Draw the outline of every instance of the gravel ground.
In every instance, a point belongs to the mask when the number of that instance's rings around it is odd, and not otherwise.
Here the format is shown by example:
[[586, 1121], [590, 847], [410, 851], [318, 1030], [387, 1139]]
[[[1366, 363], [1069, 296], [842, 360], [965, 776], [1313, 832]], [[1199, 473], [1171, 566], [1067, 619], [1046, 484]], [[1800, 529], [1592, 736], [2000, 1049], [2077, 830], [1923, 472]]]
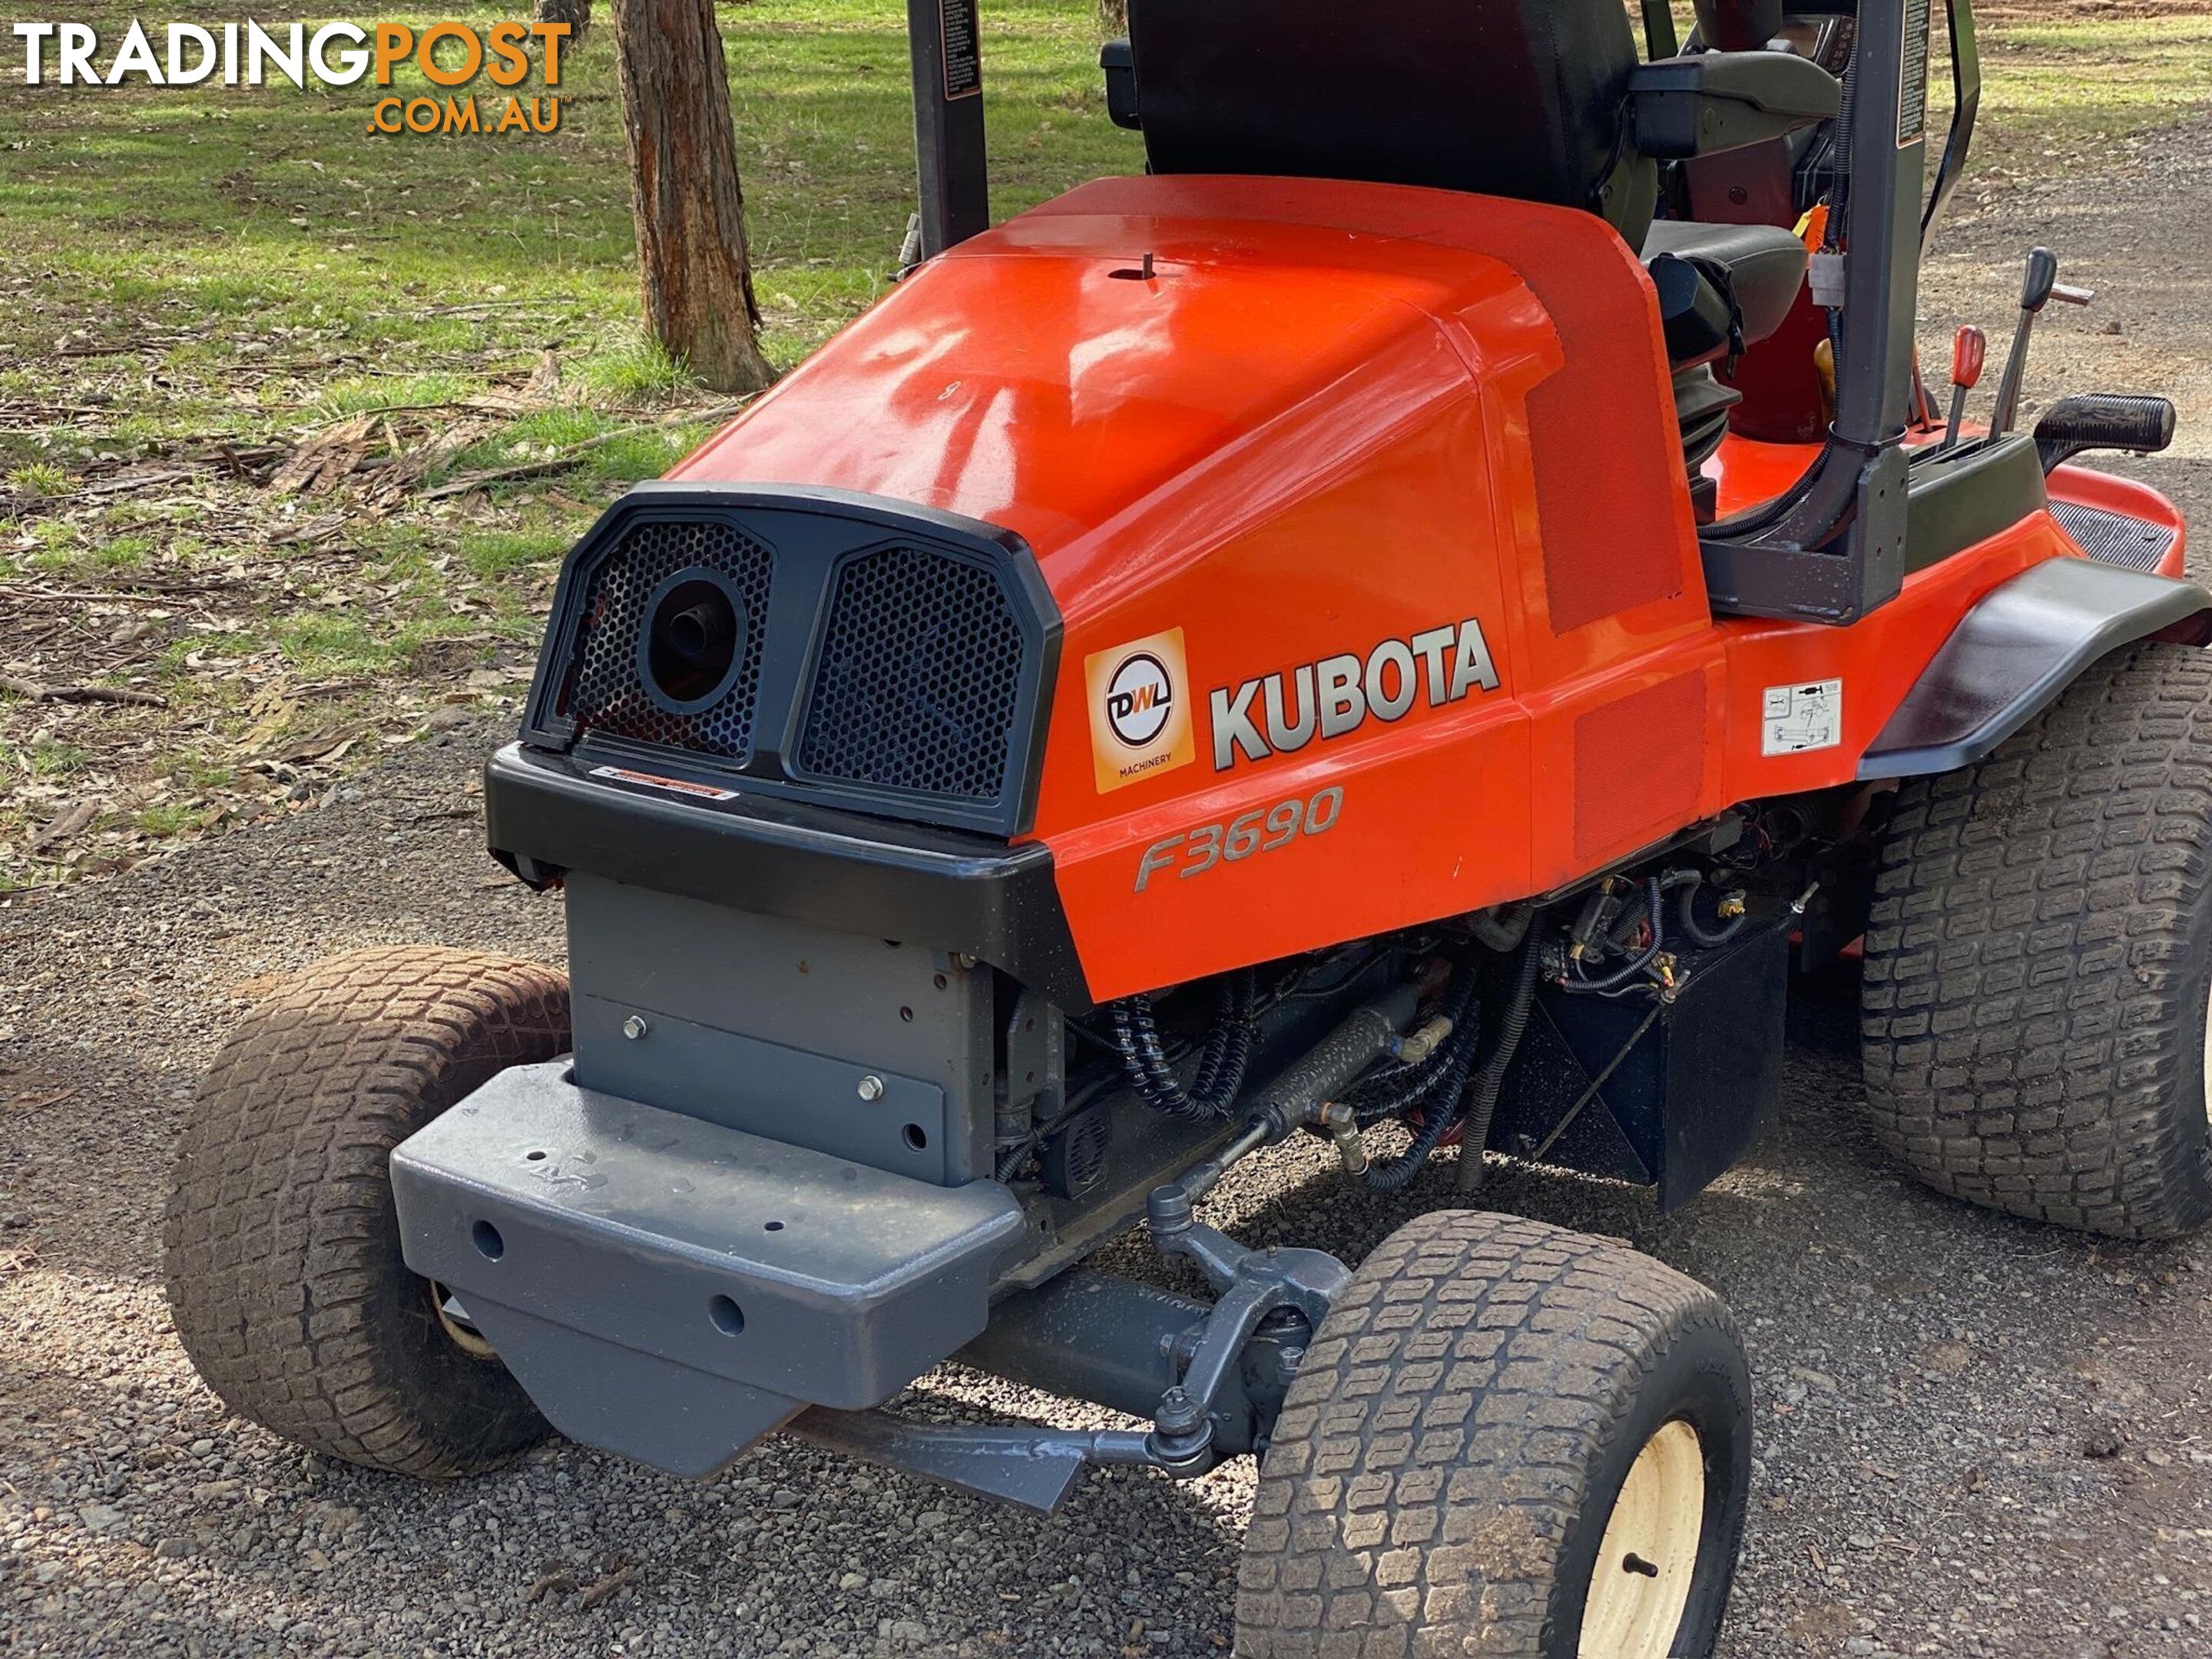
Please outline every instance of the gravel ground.
[[[787, 1441], [764, 1444], [713, 1485], [683, 1484], [557, 1442], [500, 1476], [430, 1488], [323, 1465], [226, 1416], [191, 1375], [168, 1329], [158, 1280], [157, 1213], [180, 1106], [222, 1030], [276, 973], [367, 943], [443, 940], [558, 958], [560, 908], [502, 879], [480, 856], [473, 774], [496, 731], [459, 726], [295, 818], [199, 845], [117, 878], [0, 908], [0, 1644], [36, 1654], [1210, 1654], [1228, 1649], [1230, 1589], [1252, 1480], [1239, 1465], [1186, 1486], [1125, 1471], [1093, 1475], [1059, 1517], [1041, 1523]], [[1500, 1174], [1489, 1201], [1547, 1221], [1622, 1236], [1720, 1289], [1746, 1322], [1761, 1398], [1754, 1518], [1723, 1656], [1919, 1654], [2069, 1659], [2212, 1654], [2212, 1243], [2124, 1249], [1978, 1213], [1912, 1188], [1886, 1168], [1855, 1116], [1856, 1068], [1848, 1006], [1809, 998], [1795, 1011], [1784, 1122], [1747, 1163], [1681, 1215], [1662, 1221], [1637, 1194], [1527, 1170]], [[1956, 228], [1930, 282], [1930, 317], [1999, 321], [2013, 278], [1988, 264], [2039, 238], [2083, 250], [2070, 273], [2114, 289], [2100, 320], [2063, 319], [2048, 331], [2041, 384], [2173, 386], [2188, 418], [2212, 415], [2205, 223], [2172, 204], [2205, 198], [2203, 127], [2132, 158], [2125, 176], [2004, 198]], [[1213, 1207], [1247, 1238], [1321, 1244], [1355, 1258], [1409, 1214], [1451, 1200], [1448, 1165], [1395, 1199], [1350, 1193], [1304, 1147], [1247, 1166]], [[1084, 1413], [985, 1379], [945, 1374], [928, 1386], [945, 1403], [1078, 1424]], [[2212, 513], [2212, 465], [2202, 422], [2180, 453], [2138, 469], [2202, 514]]]

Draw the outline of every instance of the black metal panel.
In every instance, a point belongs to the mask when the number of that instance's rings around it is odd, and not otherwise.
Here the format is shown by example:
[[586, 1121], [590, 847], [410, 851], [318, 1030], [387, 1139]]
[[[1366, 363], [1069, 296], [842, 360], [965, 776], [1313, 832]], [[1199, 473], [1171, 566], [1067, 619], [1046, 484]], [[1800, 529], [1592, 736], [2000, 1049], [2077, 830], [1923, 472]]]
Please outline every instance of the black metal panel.
[[1787, 918], [1755, 921], [1741, 937], [1721, 948], [1680, 952], [1680, 992], [1671, 1002], [1656, 1006], [1647, 999], [1571, 996], [1548, 986], [1540, 993], [1529, 1026], [1507, 1074], [1488, 1144], [1491, 1150], [1656, 1188], [1662, 1210], [1679, 1208], [1739, 1160], [1771, 1120], [1779, 1098], [1789, 960]]
[[[1029, 826], [1061, 626], [1033, 556], [1018, 536], [988, 524], [886, 499], [823, 489], [641, 484], [610, 508], [565, 562], [522, 732], [526, 742], [653, 773], [694, 771], [751, 793], [822, 800], [923, 823], [1013, 836]], [[707, 571], [727, 586], [743, 618], [742, 658], [727, 691], [707, 708], [675, 709], [646, 690], [638, 645], [656, 586], [687, 570]]]
[[1050, 852], [1038, 844], [1012, 848], [981, 836], [899, 824], [818, 805], [720, 789], [720, 800], [592, 775], [588, 760], [509, 745], [493, 757], [484, 774], [487, 835], [495, 856], [536, 884], [577, 869], [624, 883], [867, 937], [887, 938], [975, 956], [1073, 1012], [1093, 1006], [1054, 878]]
[[1969, 765], [1984, 757], [2050, 704], [2081, 671], [2106, 653], [2212, 610], [2212, 594], [2194, 583], [2125, 570], [2087, 559], [2060, 557], [2036, 565], [1984, 595], [1967, 613], [1888, 721], [1860, 763], [1859, 777], [1869, 781], [1935, 774]]

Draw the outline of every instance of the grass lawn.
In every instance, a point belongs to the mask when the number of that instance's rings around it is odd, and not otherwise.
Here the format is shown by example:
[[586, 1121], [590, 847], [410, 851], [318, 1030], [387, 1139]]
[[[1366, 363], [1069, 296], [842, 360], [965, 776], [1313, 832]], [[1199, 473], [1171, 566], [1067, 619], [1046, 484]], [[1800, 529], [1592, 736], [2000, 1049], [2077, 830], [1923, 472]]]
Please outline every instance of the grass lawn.
[[[513, 700], [526, 677], [538, 622], [565, 547], [628, 482], [661, 472], [726, 408], [641, 337], [611, 39], [605, 26], [565, 58], [557, 133], [392, 137], [364, 131], [374, 90], [25, 88], [11, 39], [0, 71], [0, 679], [130, 700], [58, 702], [0, 689], [0, 890], [115, 868], [181, 836], [309, 805], [385, 746], [416, 740], [452, 706]], [[793, 364], [882, 293], [911, 207], [911, 149], [902, 6], [895, 0], [754, 0], [721, 11], [768, 350], [780, 368]], [[2124, 165], [2125, 140], [2203, 106], [2212, 86], [2212, 6], [2000, 6], [1984, 23], [1990, 105], [1980, 190], [2075, 164]], [[1139, 142], [1105, 119], [1092, 0], [984, 0], [996, 210], [1016, 211], [1087, 177], [1139, 166]], [[485, 26], [517, 8], [465, 3], [402, 20], [457, 16]], [[112, 48], [132, 14], [101, 0], [88, 13]], [[196, 4], [160, 16], [219, 24], [226, 15]], [[473, 489], [453, 484], [492, 469], [518, 475]], [[410, 69], [394, 92], [428, 91]]]

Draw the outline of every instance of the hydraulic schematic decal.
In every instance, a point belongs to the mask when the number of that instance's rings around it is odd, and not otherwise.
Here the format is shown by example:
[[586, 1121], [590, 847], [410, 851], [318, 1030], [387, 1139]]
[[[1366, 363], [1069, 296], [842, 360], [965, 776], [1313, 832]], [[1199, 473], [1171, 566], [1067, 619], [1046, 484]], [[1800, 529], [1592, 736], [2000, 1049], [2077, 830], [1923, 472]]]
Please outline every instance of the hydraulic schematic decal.
[[1764, 690], [1762, 754], [1771, 757], [1835, 748], [1841, 744], [1843, 733], [1843, 681], [1837, 678], [1820, 682], [1770, 687]]

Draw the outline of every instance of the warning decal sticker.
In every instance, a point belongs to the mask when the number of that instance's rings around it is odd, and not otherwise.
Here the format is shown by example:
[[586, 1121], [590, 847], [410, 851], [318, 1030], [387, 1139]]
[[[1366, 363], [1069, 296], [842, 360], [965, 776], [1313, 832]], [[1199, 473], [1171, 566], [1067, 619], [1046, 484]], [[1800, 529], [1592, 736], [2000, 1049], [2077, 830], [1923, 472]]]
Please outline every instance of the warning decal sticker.
[[1835, 748], [1842, 743], [1844, 682], [1839, 678], [1814, 683], [1770, 687], [1764, 690], [1762, 754], [1771, 757]]
[[940, 0], [941, 39], [945, 99], [950, 101], [979, 94], [982, 90], [978, 0]]
[[1898, 141], [1899, 149], [1908, 148], [1924, 138], [1927, 123], [1931, 0], [1905, 0], [1900, 60]]
[[717, 802], [736, 800], [740, 792], [604, 764], [592, 769], [591, 776], [641, 786]]

